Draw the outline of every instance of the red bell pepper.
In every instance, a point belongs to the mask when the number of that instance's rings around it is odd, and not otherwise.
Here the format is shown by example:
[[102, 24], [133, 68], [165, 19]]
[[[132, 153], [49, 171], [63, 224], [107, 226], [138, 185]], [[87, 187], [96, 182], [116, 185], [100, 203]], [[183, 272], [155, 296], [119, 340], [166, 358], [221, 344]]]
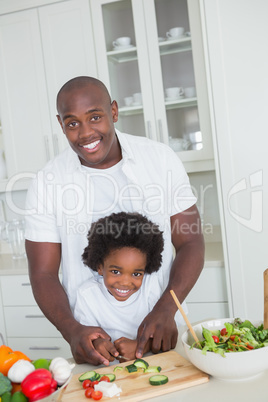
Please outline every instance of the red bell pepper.
[[22, 391], [25, 396], [29, 398], [29, 402], [33, 402], [43, 398], [49, 395], [55, 391], [57, 387], [57, 382], [53, 379], [50, 371], [46, 369], [37, 369], [31, 373], [22, 381], [21, 385]]

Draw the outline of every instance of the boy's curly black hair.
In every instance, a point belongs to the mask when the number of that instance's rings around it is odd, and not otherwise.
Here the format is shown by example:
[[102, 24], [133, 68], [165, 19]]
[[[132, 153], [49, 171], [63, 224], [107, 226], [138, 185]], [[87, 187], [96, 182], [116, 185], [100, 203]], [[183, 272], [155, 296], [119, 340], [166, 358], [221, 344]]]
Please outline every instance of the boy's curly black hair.
[[109, 255], [111, 251], [125, 247], [135, 248], [146, 254], [147, 258], [147, 262], [145, 272], [149, 274], [158, 271], [161, 265], [162, 259], [162, 253], [164, 245], [163, 234], [159, 229], [158, 225], [152, 222], [142, 215], [138, 213], [131, 213], [121, 212], [119, 213], [114, 213], [106, 217], [100, 219], [92, 224], [87, 237], [88, 241], [88, 245], [84, 250], [82, 257], [83, 263], [95, 271], [98, 271], [99, 266], [104, 263], [105, 258]]

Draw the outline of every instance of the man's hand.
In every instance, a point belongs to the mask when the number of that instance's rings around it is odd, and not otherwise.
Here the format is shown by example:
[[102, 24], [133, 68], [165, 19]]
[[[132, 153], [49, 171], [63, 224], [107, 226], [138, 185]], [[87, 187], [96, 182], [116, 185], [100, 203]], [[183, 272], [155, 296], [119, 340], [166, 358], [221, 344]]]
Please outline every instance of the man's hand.
[[174, 320], [174, 314], [170, 314], [170, 312], [166, 308], [162, 308], [161, 304], [158, 302], [155, 306], [151, 313], [148, 314], [143, 321], [138, 329], [136, 357], [141, 358], [146, 351], [148, 343], [151, 339], [150, 348], [153, 353], [158, 353], [160, 350], [164, 352], [175, 348], [177, 342], [178, 332], [176, 324]]
[[[74, 331], [73, 331], [70, 344], [72, 353], [76, 362], [78, 363], [84, 363], [86, 362], [95, 365], [101, 365], [99, 364], [109, 365], [109, 362], [114, 360], [111, 355], [118, 353], [112, 342], [110, 340], [110, 336], [103, 330], [99, 327], [90, 327], [82, 325], [78, 323]], [[99, 345], [101, 345], [108, 345], [105, 347]]]
[[[122, 338], [117, 339], [114, 343], [115, 346], [120, 355], [121, 355], [131, 360], [135, 359], [135, 354], [137, 346], [137, 340], [132, 340], [124, 337], [120, 337]], [[122, 359], [119, 359], [120, 362], [124, 362], [126, 360]]]

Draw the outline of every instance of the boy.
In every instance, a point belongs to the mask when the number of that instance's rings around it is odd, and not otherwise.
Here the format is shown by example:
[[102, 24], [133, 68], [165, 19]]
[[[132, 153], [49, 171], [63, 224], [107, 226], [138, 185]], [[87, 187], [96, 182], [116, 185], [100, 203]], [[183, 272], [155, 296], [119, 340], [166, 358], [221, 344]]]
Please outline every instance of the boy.
[[[135, 353], [137, 345], [137, 330], [144, 317], [152, 310], [162, 293], [157, 277], [154, 273], [158, 271], [161, 265], [164, 242], [162, 233], [158, 226], [140, 214], [121, 212], [112, 214], [93, 223], [88, 234], [88, 244], [82, 256], [84, 264], [100, 275], [93, 281], [89, 281], [79, 288], [74, 313], [75, 318], [83, 325], [100, 326], [110, 335], [111, 340], [100, 338], [93, 341], [94, 347], [99, 353], [110, 361], [115, 346], [119, 354], [130, 359], [135, 359]], [[146, 346], [146, 352], [150, 350], [150, 340]]]

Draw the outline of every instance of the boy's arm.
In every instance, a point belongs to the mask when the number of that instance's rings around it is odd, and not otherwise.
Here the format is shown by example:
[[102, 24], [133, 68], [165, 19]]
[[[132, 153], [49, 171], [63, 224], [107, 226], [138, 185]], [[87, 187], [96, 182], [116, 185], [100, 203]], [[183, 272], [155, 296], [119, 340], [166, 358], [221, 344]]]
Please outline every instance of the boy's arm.
[[26, 240], [26, 249], [28, 261], [30, 279], [34, 296], [37, 303], [44, 314], [48, 319], [61, 333], [64, 338], [70, 345], [74, 357], [77, 363], [87, 362], [96, 365], [100, 364], [109, 365], [109, 361], [98, 353], [93, 346], [93, 340], [99, 338], [110, 339], [109, 335], [99, 327], [90, 327], [82, 325], [75, 320], [69, 305], [69, 301], [64, 289], [61, 284], [58, 276], [61, 257], [61, 244], [57, 243], [45, 243], [33, 242]]
[[185, 211], [171, 217], [171, 224], [172, 242], [176, 251], [176, 255], [171, 268], [169, 282], [167, 287], [163, 294], [156, 304], [152, 311], [147, 315], [141, 324], [138, 331], [138, 344], [136, 354], [137, 359], [142, 357], [147, 343], [150, 338], [152, 339], [152, 351], [157, 354], [160, 350], [165, 351], [175, 348], [177, 340], [178, 332], [174, 318], [177, 307], [169, 291], [173, 289], [181, 304], [182, 303], [196, 282], [203, 268], [204, 262], [204, 241], [202, 233], [199, 214], [195, 205]]

